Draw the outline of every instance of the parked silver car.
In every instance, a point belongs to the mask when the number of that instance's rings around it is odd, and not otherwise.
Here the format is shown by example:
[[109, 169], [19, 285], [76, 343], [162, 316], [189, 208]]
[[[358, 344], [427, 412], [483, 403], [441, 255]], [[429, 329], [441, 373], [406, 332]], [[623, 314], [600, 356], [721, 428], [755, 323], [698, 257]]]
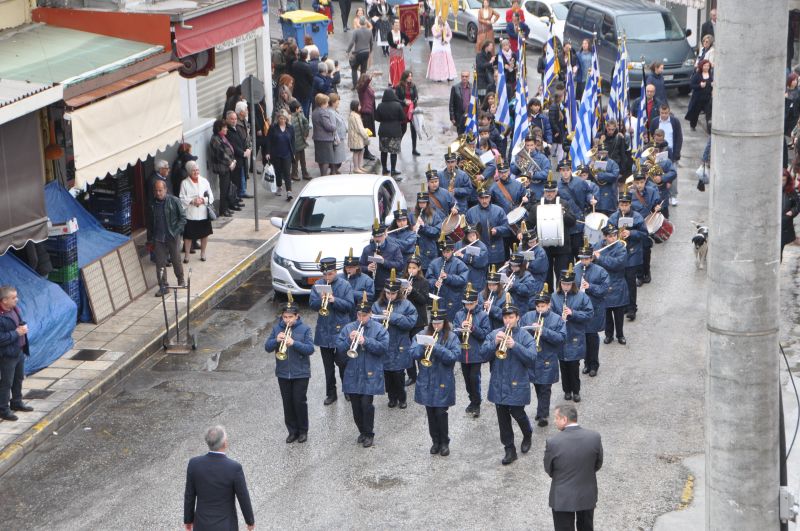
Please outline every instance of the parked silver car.
[[[474, 42], [477, 40], [478, 28], [478, 13], [482, 4], [482, 0], [460, 0], [457, 15], [457, 29], [456, 27], [454, 13], [451, 11], [448, 15], [448, 21], [455, 34], [465, 35], [470, 42]], [[507, 25], [506, 18], [506, 12], [511, 6], [511, 0], [489, 0], [490, 5], [500, 16], [493, 26], [496, 35], [504, 33]]]

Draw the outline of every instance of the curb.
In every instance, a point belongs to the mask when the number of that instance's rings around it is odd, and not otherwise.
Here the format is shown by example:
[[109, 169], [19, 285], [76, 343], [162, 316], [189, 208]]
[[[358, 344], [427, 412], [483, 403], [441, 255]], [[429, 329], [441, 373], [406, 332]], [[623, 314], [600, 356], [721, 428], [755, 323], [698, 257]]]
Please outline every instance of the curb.
[[[18, 437], [0, 452], [0, 478], [10, 470], [24, 457], [41, 445], [54, 432], [76, 421], [79, 415], [92, 411], [100, 397], [123, 380], [153, 354], [162, 349], [162, 340], [163, 334], [159, 333], [155, 337], [143, 341], [123, 356], [100, 376], [47, 415]], [[225, 273], [203, 292], [192, 304], [190, 314], [195, 316], [203, 313], [217, 304], [268, 262], [270, 252], [277, 242], [280, 232], [277, 232], [237, 265]], [[184, 314], [177, 324], [179, 326], [185, 326], [186, 317]], [[177, 325], [173, 323], [170, 331]]]

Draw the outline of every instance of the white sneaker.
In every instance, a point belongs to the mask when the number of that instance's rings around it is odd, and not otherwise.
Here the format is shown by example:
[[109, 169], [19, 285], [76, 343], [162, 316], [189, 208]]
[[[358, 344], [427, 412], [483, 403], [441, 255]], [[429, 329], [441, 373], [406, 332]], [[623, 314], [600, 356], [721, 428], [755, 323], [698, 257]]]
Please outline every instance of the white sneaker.
[[672, 206], [676, 206], [678, 205], [678, 201], [677, 197], [672, 197], [670, 203]]

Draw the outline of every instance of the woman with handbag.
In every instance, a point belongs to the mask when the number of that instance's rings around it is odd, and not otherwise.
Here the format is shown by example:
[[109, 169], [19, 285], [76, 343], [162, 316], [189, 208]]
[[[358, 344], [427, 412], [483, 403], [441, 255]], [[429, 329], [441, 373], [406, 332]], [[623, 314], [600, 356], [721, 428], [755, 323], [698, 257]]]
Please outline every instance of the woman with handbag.
[[293, 128], [289, 123], [289, 114], [285, 111], [280, 111], [276, 117], [276, 121], [269, 130], [267, 139], [269, 148], [267, 156], [268, 161], [273, 165], [277, 189], [275, 192], [276, 197], [281, 195], [281, 185], [285, 183], [287, 194], [286, 200], [290, 202], [293, 198], [291, 187], [292, 180], [290, 176], [292, 163], [295, 153], [295, 133]]
[[229, 202], [231, 183], [230, 172], [235, 168], [236, 164], [233, 147], [227, 139], [227, 126], [224, 120], [217, 118], [212, 127], [213, 135], [210, 141], [210, 150], [211, 168], [218, 175], [220, 193], [219, 204], [219, 215], [223, 217], [232, 217], [231, 210], [240, 210], [237, 204]]
[[189, 161], [185, 165], [188, 176], [181, 184], [180, 199], [186, 212], [186, 223], [183, 234], [184, 252], [183, 262], [187, 264], [193, 240], [200, 240], [201, 252], [200, 261], [206, 261], [205, 253], [209, 234], [213, 233], [210, 219], [217, 218], [211, 206], [214, 200], [213, 194], [208, 180], [200, 175], [199, 165], [194, 161]]

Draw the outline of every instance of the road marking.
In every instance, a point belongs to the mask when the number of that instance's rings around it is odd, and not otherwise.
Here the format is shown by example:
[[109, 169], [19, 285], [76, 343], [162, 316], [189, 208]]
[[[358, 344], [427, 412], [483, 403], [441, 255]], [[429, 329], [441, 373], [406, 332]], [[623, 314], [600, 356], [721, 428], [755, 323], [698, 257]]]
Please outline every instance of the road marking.
[[694, 481], [694, 476], [690, 474], [687, 479], [683, 488], [681, 496], [681, 500], [677, 510], [683, 510], [689, 507], [693, 499]]

